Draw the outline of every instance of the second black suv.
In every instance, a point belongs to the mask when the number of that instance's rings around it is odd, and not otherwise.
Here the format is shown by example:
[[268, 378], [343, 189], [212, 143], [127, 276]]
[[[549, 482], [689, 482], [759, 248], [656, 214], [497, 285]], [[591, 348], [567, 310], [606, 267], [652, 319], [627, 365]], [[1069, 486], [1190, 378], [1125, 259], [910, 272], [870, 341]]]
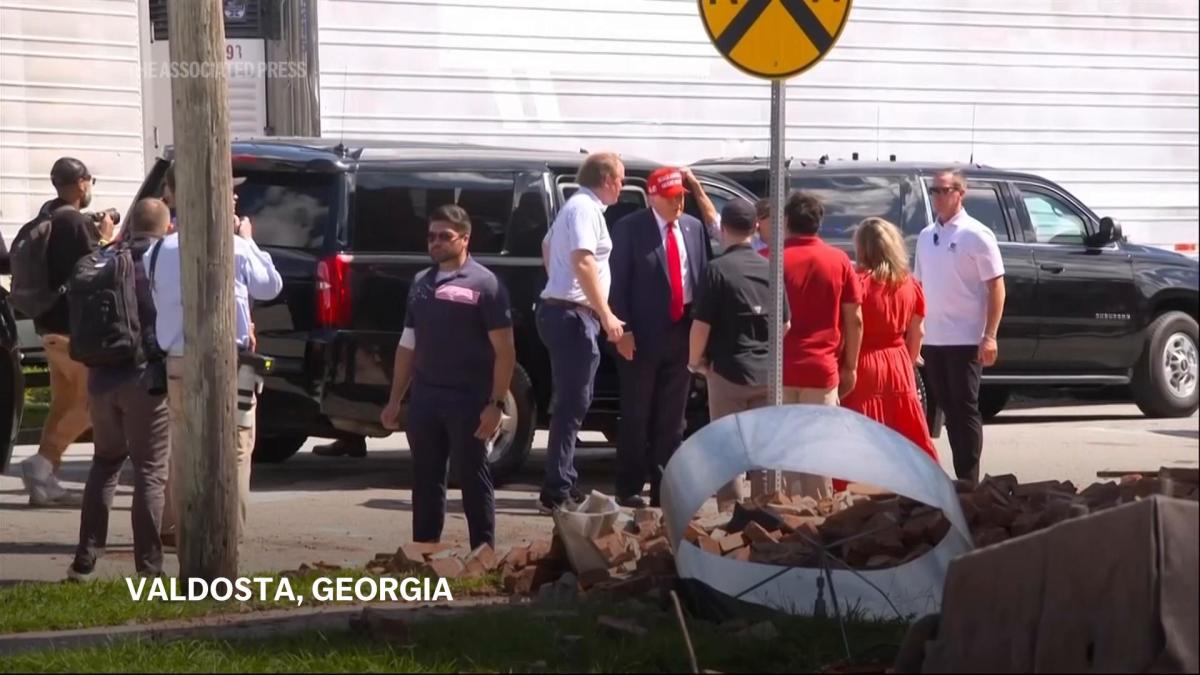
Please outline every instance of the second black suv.
[[[986, 418], [1001, 412], [1013, 388], [1035, 385], [1064, 386], [1129, 385], [1139, 408], [1150, 417], [1182, 417], [1196, 412], [1198, 405], [1197, 321], [1200, 310], [1200, 264], [1174, 252], [1127, 243], [1111, 218], [1102, 218], [1057, 184], [1035, 175], [974, 165], [961, 167], [969, 180], [964, 209], [996, 234], [1006, 270], [1007, 301], [998, 337], [999, 362], [984, 372], [980, 406]], [[901, 228], [912, 250], [919, 232], [934, 220], [926, 187], [941, 165], [891, 162], [826, 161], [790, 161], [790, 186], [821, 197], [827, 211], [820, 235], [853, 255], [851, 239], [854, 226], [867, 216], [883, 216]], [[728, 176], [753, 193], [766, 196], [769, 182], [768, 162], [761, 158], [704, 160], [691, 166]]]
[[[285, 283], [280, 296], [252, 310], [260, 350], [275, 360], [275, 373], [267, 378], [258, 411], [257, 461], [282, 461], [296, 452], [309, 437], [387, 436], [378, 419], [389, 393], [394, 354], [403, 325], [407, 291], [415, 274], [431, 265], [426, 246], [427, 214], [441, 204], [456, 203], [470, 214], [473, 224], [470, 253], [503, 281], [511, 297], [518, 362], [505, 408], [509, 416], [489, 458], [494, 480], [500, 482], [523, 464], [553, 395], [548, 356], [536, 332], [533, 308], [546, 280], [540, 242], [558, 210], [577, 187], [573, 180], [584, 155], [459, 145], [274, 138], [233, 143], [234, 174], [248, 178], [238, 189], [238, 212], [253, 219], [256, 242], [269, 251]], [[583, 427], [613, 436], [619, 411], [618, 385], [612, 351], [605, 349], [595, 388], [595, 400]], [[657, 164], [626, 157], [627, 182], [619, 202], [605, 211], [610, 223], [646, 205], [645, 179]], [[695, 172], [720, 209], [730, 199], [754, 200], [754, 196], [729, 179], [699, 171]], [[150, 172], [137, 197], [158, 196], [173, 153], [170, 148]], [[707, 418], [702, 388], [697, 389], [688, 410], [695, 427]]]

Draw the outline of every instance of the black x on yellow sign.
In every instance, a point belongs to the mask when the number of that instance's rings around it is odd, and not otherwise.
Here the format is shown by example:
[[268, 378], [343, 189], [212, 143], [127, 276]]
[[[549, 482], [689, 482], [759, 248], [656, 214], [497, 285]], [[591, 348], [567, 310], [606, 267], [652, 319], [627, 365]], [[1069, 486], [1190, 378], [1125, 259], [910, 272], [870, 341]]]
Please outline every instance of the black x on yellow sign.
[[711, 42], [730, 63], [748, 74], [769, 79], [784, 79], [798, 74], [818, 63], [830, 50], [840, 36], [850, 14], [851, 0], [698, 0], [701, 15]]

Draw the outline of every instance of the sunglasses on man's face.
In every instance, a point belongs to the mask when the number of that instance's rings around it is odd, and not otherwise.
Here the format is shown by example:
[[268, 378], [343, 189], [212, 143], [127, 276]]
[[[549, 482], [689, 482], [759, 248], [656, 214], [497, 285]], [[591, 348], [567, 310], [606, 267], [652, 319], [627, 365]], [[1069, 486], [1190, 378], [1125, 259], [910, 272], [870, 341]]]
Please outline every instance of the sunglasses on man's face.
[[455, 232], [443, 230], [441, 231], [427, 233], [427, 242], [432, 243], [436, 242], [449, 243], [456, 240], [461, 237]]
[[959, 187], [929, 187], [929, 193], [935, 196], [944, 195], [955, 193], [959, 191]]

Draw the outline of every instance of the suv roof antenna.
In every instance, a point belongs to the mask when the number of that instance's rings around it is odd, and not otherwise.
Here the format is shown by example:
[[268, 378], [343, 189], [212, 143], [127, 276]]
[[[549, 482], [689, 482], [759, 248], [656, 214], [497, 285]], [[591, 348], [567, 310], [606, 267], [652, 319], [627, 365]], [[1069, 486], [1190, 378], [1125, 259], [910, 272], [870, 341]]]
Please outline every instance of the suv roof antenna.
[[342, 112], [339, 127], [339, 142], [337, 148], [338, 154], [344, 156], [345, 148], [344, 143], [346, 119], [345, 113], [346, 113], [348, 91], [348, 64], [344, 65], [342, 104]]
[[977, 105], [973, 104], [972, 110], [971, 138], [969, 164], [974, 164], [974, 148], [975, 142], [976, 120]]
[[876, 161], [879, 161], [880, 155], [880, 138], [881, 116], [881, 106], [877, 104], [876, 136]]

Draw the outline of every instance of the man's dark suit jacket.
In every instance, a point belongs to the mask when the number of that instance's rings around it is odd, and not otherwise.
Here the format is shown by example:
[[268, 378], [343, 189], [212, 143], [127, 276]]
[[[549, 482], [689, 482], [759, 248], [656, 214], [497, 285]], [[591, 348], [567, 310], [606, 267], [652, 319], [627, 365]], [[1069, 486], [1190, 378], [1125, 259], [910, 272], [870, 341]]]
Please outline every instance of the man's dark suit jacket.
[[[662, 348], [669, 326], [670, 285], [664, 241], [653, 211], [647, 208], [624, 217], [610, 228], [613, 246], [610, 262], [612, 281], [609, 303], [614, 313], [625, 322], [624, 331], [633, 333], [637, 353], [655, 354]], [[694, 301], [701, 288], [711, 253], [711, 243], [702, 222], [684, 213], [678, 221], [684, 240]]]

